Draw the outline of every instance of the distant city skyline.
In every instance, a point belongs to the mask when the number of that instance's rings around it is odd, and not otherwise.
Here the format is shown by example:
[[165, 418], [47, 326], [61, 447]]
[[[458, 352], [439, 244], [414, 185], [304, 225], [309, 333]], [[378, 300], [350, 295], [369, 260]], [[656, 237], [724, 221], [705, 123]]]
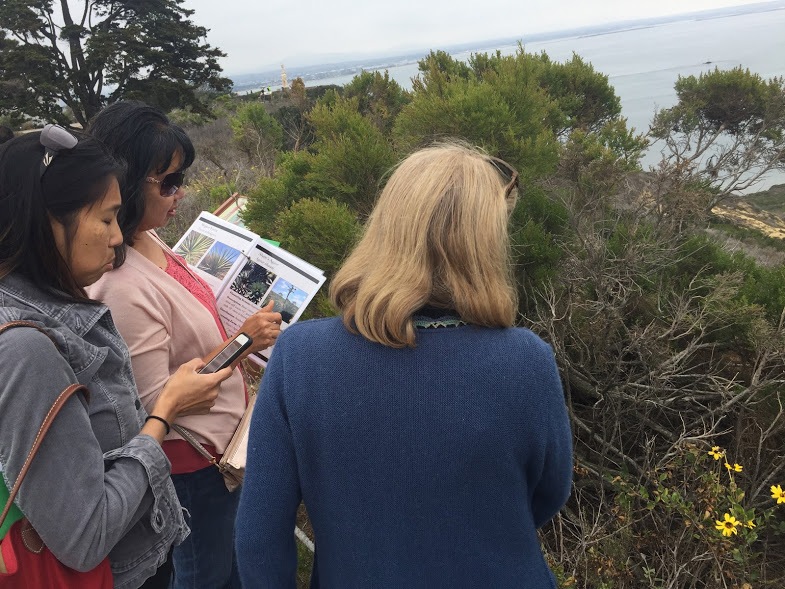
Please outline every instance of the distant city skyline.
[[[485, 40], [509, 38], [645, 18], [655, 18], [728, 7], [758, 4], [756, 0], [600, 0], [552, 0], [546, 3], [522, 3], [509, 0], [485, 0], [481, 3], [465, 0], [403, 0], [384, 4], [358, 0], [306, 1], [295, 3], [260, 3], [255, 0], [234, 0], [228, 3], [212, 0], [186, 0], [184, 6], [196, 11], [192, 18], [198, 24], [210, 29], [206, 40], [228, 54], [219, 62], [228, 76], [268, 70], [282, 63], [289, 67], [341, 61], [365, 55], [390, 55]], [[782, 1], [771, 4], [785, 5]]]

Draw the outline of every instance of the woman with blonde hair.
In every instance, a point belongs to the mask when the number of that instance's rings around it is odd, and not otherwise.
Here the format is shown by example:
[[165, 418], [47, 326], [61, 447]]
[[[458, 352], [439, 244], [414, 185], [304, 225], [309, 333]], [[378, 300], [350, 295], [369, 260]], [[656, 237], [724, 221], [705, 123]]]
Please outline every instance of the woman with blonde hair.
[[343, 316], [295, 324], [280, 337], [267, 369], [252, 420], [246, 477], [236, 525], [236, 548], [243, 587], [295, 587], [296, 548], [292, 532], [299, 503], [304, 498], [315, 534], [317, 551], [311, 587], [556, 587], [541, 551], [536, 530], [555, 515], [569, 496], [572, 468], [571, 435], [557, 368], [550, 347], [527, 329], [515, 328], [517, 301], [510, 270], [508, 220], [517, 198], [517, 174], [509, 164], [459, 144], [442, 144], [413, 153], [392, 174], [368, 222], [365, 235], [332, 282], [330, 295]]

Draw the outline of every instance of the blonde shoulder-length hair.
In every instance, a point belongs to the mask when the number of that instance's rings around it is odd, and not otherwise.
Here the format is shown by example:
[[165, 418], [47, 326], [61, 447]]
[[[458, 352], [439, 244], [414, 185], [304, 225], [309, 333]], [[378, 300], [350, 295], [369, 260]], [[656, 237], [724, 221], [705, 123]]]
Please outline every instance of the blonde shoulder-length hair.
[[404, 160], [390, 177], [368, 221], [363, 237], [332, 281], [330, 292], [334, 304], [342, 311], [344, 324], [353, 333], [359, 333], [371, 341], [398, 348], [415, 345], [414, 313], [425, 305], [455, 310], [466, 323], [488, 327], [508, 327], [513, 325], [517, 311], [517, 296], [511, 273], [508, 230], [508, 219], [517, 199], [517, 187], [505, 196], [508, 181], [490, 157], [466, 145], [458, 143], [443, 143], [415, 152]]

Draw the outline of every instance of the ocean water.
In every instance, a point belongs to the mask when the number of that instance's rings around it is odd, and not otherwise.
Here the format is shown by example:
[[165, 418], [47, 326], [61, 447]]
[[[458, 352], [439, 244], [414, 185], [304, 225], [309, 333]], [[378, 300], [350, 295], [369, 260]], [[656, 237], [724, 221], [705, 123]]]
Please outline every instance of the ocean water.
[[[544, 51], [555, 61], [569, 60], [574, 52], [593, 65], [596, 70], [607, 75], [622, 103], [622, 113], [628, 120], [628, 124], [640, 132], [646, 132], [656, 109], [673, 106], [677, 101], [673, 86], [679, 76], [697, 75], [715, 68], [727, 69], [741, 65], [766, 79], [776, 76], [785, 76], [785, 7], [769, 11], [714, 18], [693, 19], [603, 34], [570, 37], [527, 43], [525, 35], [521, 39], [528, 52]], [[391, 77], [405, 88], [411, 89], [411, 80], [418, 72], [416, 61], [387, 68]], [[479, 46], [475, 49], [453, 54], [456, 59], [465, 60], [473, 53], [493, 52], [498, 49], [504, 54], [513, 54], [518, 48], [515, 44], [503, 46]], [[346, 84], [353, 78], [352, 74], [306, 81], [306, 85]], [[756, 186], [756, 190], [764, 189], [773, 184], [785, 182], [785, 174], [772, 173]], [[655, 164], [660, 158], [659, 148], [655, 143], [643, 160], [644, 167]]]

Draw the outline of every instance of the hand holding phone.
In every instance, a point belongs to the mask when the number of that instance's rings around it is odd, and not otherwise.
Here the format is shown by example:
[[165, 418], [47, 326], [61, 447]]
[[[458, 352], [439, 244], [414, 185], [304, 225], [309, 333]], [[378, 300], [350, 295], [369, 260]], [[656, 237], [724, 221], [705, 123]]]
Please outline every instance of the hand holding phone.
[[216, 372], [232, 364], [252, 343], [253, 339], [245, 333], [240, 333], [227, 343], [227, 344], [210, 362], [199, 371], [199, 374], [206, 374]]
[[200, 415], [208, 413], [214, 405], [219, 392], [220, 383], [232, 375], [232, 370], [228, 368], [211, 374], [198, 374], [197, 370], [205, 364], [198, 357], [180, 366], [165, 385], [150, 414], [157, 416], [172, 424], [180, 415]]

